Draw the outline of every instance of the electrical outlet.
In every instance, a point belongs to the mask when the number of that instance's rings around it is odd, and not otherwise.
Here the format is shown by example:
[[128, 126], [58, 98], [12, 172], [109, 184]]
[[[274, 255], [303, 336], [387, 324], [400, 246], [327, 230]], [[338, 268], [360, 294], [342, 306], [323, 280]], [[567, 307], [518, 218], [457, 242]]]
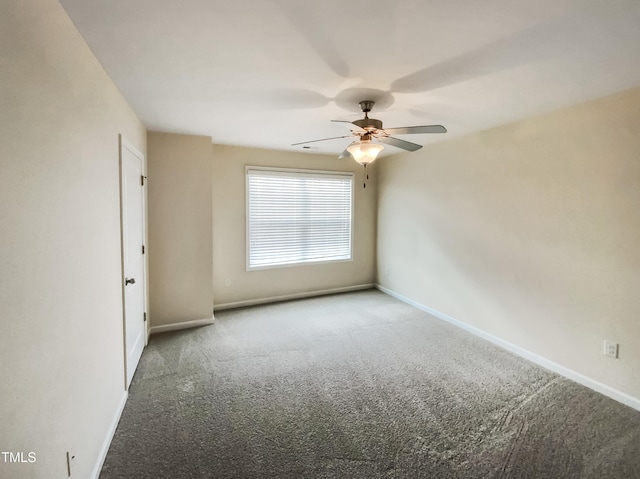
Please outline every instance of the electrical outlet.
[[224, 285], [227, 287], [230, 287], [231, 285], [231, 280], [230, 278], [226, 278], [224, 281]]
[[618, 356], [618, 343], [615, 342], [611, 340], [604, 340], [604, 354], [613, 358], [617, 358]]

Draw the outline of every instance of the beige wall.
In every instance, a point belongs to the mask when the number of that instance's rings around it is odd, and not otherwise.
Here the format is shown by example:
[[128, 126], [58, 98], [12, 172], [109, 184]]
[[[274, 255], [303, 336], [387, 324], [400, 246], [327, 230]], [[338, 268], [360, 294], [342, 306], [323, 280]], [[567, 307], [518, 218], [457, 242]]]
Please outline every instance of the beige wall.
[[3, 0], [0, 17], [0, 223], [2, 227], [0, 242], [0, 451], [36, 452], [35, 464], [7, 464], [0, 459], [0, 478], [66, 478], [66, 451], [73, 453], [72, 477], [89, 478], [111, 423], [124, 394], [124, 367], [120, 238], [118, 133], [122, 135], [139, 150], [146, 151], [144, 128], [100, 66], [58, 2], [53, 0]]
[[[628, 394], [640, 399], [640, 293], [640, 134], [640, 89], [456, 140], [444, 142], [380, 162], [378, 266], [380, 284], [419, 303], [439, 311]], [[602, 354], [605, 337], [620, 342], [620, 356], [617, 361]]]
[[148, 147], [148, 200], [150, 292], [150, 322], [152, 328], [187, 321], [211, 319], [213, 314], [212, 253], [211, 167], [212, 161], [210, 137], [149, 132], [147, 137]]
[[[216, 305], [302, 293], [374, 283], [375, 274], [375, 225], [376, 179], [375, 168], [371, 168], [370, 179], [366, 189], [362, 188], [363, 168], [353, 161], [338, 158], [334, 156], [213, 145], [213, 249], [214, 253], [213, 286]], [[277, 268], [247, 272], [245, 234], [246, 224], [245, 169], [246, 165], [345, 171], [356, 171], [354, 203], [354, 261]], [[225, 278], [230, 280], [230, 286], [225, 286]]]

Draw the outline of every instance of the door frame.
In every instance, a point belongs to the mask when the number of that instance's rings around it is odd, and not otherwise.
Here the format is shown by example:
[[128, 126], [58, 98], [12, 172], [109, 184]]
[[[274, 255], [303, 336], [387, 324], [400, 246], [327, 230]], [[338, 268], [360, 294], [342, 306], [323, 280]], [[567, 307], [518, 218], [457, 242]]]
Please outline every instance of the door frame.
[[[124, 230], [123, 171], [123, 150], [125, 149], [141, 160], [142, 168], [142, 174], [144, 178], [144, 182], [142, 186], [146, 186], [147, 165], [145, 155], [139, 150], [120, 133], [118, 139], [119, 175], [119, 199], [120, 221], [120, 243], [121, 265], [121, 276], [120, 280], [122, 303], [122, 325], [124, 385], [124, 391], [128, 390], [127, 352], [126, 339], [126, 303], [124, 277], [125, 279], [124, 262], [125, 256], [124, 252], [125, 244]], [[147, 188], [145, 187], [142, 194], [142, 217], [143, 239], [145, 250], [143, 257], [143, 275], [142, 282], [144, 313], [146, 318], [144, 334], [145, 348], [148, 344], [150, 331], [149, 324], [149, 298], [147, 282], [148, 274], [148, 249], [147, 198]]]

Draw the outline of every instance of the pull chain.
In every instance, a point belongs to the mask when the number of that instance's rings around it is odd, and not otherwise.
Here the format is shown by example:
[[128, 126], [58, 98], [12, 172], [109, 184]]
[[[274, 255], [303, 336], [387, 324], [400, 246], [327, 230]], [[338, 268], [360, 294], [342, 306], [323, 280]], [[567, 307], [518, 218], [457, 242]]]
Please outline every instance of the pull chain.
[[366, 180], [368, 180], [368, 175], [366, 170], [367, 164], [368, 163], [364, 163], [364, 173], [365, 179], [364, 181], [363, 188], [366, 188]]

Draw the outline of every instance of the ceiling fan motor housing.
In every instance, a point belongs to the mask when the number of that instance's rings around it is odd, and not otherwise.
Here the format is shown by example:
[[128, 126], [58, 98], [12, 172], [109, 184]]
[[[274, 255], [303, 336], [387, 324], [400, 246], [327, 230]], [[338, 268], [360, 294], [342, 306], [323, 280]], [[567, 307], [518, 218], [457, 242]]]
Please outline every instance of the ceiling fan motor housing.
[[366, 117], [366, 118], [354, 121], [352, 123], [363, 129], [367, 130], [382, 129], [382, 122], [379, 120]]

